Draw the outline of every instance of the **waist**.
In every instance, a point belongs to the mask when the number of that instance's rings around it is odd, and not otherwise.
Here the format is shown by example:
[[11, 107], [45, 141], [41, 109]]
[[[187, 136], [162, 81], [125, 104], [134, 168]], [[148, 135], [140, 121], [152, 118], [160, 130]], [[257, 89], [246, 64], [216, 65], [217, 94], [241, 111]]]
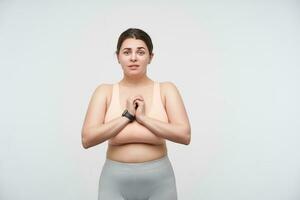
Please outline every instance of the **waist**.
[[111, 169], [115, 168], [119, 169], [116, 171], [132, 170], [136, 176], [137, 170], [141, 170], [141, 172], [145, 173], [145, 170], [158, 168], [158, 169], [162, 170], [161, 169], [166, 166], [171, 166], [170, 159], [169, 161], [168, 155], [164, 155], [164, 156], [153, 160], [142, 162], [131, 162], [133, 163], [123, 162], [117, 161], [106, 158], [105, 165], [109, 165], [110, 170]]
[[107, 159], [121, 162], [130, 163], [134, 163], [145, 162], [161, 158], [167, 155], [167, 150], [166, 143], [165, 143], [158, 145], [149, 144], [143, 143], [127, 143], [129, 144], [115, 145], [108, 144], [107, 152], [106, 155]]

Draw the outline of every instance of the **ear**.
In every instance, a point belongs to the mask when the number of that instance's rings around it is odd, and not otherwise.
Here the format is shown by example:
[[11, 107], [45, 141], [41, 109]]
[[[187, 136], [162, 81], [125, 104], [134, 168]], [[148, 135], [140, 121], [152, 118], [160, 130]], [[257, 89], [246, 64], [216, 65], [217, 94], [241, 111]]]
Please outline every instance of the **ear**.
[[119, 63], [120, 63], [118, 54], [116, 52], [115, 54], [117, 58], [118, 62]]
[[153, 51], [150, 56], [149, 63], [150, 64], [154, 55]]

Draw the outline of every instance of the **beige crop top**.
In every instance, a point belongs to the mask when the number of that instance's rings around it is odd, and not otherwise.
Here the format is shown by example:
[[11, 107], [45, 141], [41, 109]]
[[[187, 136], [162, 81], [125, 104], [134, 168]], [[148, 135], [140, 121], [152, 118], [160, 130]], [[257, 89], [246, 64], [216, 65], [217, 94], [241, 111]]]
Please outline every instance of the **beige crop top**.
[[[162, 138], [157, 136], [144, 126], [135, 121], [128, 124], [114, 137], [109, 140], [109, 144], [113, 145], [117, 145], [129, 143], [140, 143], [161, 144], [166, 141]], [[162, 102], [161, 97], [160, 90], [160, 86], [159, 82], [154, 82], [152, 100], [152, 104], [148, 113], [146, 113], [147, 116], [164, 122], [168, 122], [167, 114]], [[119, 84], [117, 83], [113, 85], [112, 92], [111, 100], [105, 116], [104, 123], [105, 123], [113, 119], [121, 116], [123, 111], [120, 104], [119, 93]]]

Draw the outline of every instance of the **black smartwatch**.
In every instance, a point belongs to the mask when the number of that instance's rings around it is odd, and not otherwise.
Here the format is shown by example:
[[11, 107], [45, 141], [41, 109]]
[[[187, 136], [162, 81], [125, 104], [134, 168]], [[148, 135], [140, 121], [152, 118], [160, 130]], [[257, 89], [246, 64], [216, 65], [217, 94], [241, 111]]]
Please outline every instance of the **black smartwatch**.
[[122, 114], [122, 117], [127, 117], [130, 121], [131, 122], [135, 120], [135, 116], [129, 113], [127, 109], [126, 108]]

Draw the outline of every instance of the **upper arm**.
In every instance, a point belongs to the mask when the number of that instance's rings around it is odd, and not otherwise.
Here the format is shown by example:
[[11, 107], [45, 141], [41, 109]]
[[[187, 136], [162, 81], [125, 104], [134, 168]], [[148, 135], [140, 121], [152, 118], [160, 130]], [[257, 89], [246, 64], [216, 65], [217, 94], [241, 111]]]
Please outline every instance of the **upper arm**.
[[85, 117], [82, 129], [82, 132], [88, 128], [103, 124], [104, 122], [105, 115], [106, 111], [107, 100], [107, 96], [109, 89], [109, 85], [107, 84], [101, 84], [95, 89], [90, 100], [87, 111]]
[[189, 119], [181, 96], [180, 93], [175, 85], [171, 82], [164, 82], [162, 85], [164, 93], [165, 99], [165, 106], [168, 118], [170, 122], [170, 123], [179, 124], [186, 126], [186, 128], [190, 129]]

